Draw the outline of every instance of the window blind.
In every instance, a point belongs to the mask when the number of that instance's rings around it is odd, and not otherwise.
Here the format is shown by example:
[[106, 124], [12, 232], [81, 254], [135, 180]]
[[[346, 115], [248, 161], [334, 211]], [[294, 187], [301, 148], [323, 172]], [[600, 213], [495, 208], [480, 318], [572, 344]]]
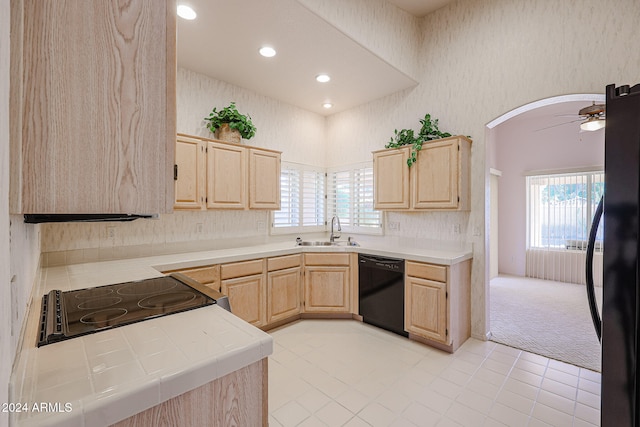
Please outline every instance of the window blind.
[[283, 162], [281, 169], [281, 209], [272, 213], [272, 232], [281, 232], [285, 233], [311, 231], [324, 231], [325, 203], [325, 173], [323, 169], [297, 164]]
[[[530, 248], [576, 249], [585, 250], [591, 223], [598, 203], [604, 191], [604, 173], [601, 171], [560, 174], [531, 176], [527, 177], [528, 204], [528, 240]], [[600, 227], [596, 239], [600, 246], [602, 241], [602, 227]]]
[[328, 199], [327, 208], [330, 216], [337, 215], [340, 219], [343, 230], [353, 232], [382, 234], [382, 226], [381, 212], [373, 209], [373, 166], [368, 162], [366, 165], [353, 165], [330, 171], [328, 175]]

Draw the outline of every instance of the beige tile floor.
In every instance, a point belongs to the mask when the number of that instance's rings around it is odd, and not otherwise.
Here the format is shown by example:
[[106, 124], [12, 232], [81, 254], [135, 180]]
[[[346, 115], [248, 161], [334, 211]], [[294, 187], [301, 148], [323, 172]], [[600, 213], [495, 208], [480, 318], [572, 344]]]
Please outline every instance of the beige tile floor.
[[269, 361], [269, 421], [271, 427], [306, 426], [472, 426], [555, 426], [591, 427], [599, 424], [600, 402], [600, 374], [595, 372], [495, 343], [470, 339], [453, 355], [449, 354], [354, 320], [303, 320], [269, 332], [274, 338], [274, 352]]

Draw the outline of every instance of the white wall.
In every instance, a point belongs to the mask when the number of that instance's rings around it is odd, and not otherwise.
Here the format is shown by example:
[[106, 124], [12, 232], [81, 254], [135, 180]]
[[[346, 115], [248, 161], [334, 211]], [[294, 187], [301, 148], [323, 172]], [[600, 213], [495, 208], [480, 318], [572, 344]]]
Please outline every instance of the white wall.
[[[180, 250], [193, 250], [211, 248], [214, 240], [217, 248], [243, 242], [261, 243], [271, 238], [268, 233], [269, 215], [268, 211], [177, 211], [169, 215], [161, 215], [159, 220], [139, 220], [129, 223], [86, 223], [42, 224], [42, 252], [67, 252], [47, 255], [46, 262], [50, 264], [73, 262], [92, 261], [120, 256], [136, 256]], [[234, 100], [239, 111], [250, 115], [257, 129], [256, 136], [243, 143], [283, 151], [282, 160], [320, 166], [326, 165], [325, 128], [325, 117], [188, 70], [179, 68], [177, 76], [177, 132], [213, 138], [204, 121], [214, 106], [220, 109]], [[115, 239], [107, 236], [107, 227], [115, 227]], [[196, 223], [202, 223], [202, 232], [196, 233]]]
[[[0, 309], [0, 402], [8, 402], [8, 384], [13, 358], [13, 353], [11, 345], [11, 300], [10, 281], [11, 277], [10, 264], [9, 209], [8, 211], [9, 189], [9, 75], [9, 19], [10, 15], [9, 0], [0, 0], [0, 175]], [[8, 425], [8, 415], [0, 412], [0, 425]]]
[[[9, 152], [10, 142], [9, 120], [10, 48], [9, 44], [10, 38], [10, 0], [0, 0], [0, 205], [0, 403], [8, 402], [8, 382], [24, 318], [37, 272], [40, 251], [38, 226], [24, 224], [20, 215], [9, 215]], [[0, 425], [7, 425], [8, 421], [7, 414], [0, 412]]]
[[[472, 334], [481, 337], [489, 330], [486, 312], [487, 278], [485, 250], [485, 213], [488, 184], [488, 171], [485, 160], [485, 126], [495, 118], [519, 106], [536, 100], [567, 93], [601, 93], [608, 83], [632, 83], [640, 80], [640, 51], [634, 47], [640, 38], [640, 3], [635, 0], [562, 2], [542, 0], [524, 2], [515, 0], [479, 0], [475, 1], [458, 1], [425, 17], [422, 23], [422, 38], [418, 48], [419, 70], [415, 78], [421, 83], [414, 89], [379, 100], [330, 117], [327, 131], [328, 165], [365, 160], [370, 150], [382, 148], [395, 129], [412, 125], [418, 128], [418, 121], [427, 112], [440, 119], [440, 128], [446, 131], [472, 136], [472, 210], [464, 231], [468, 240], [474, 243], [474, 259], [472, 276]], [[372, 10], [368, 14], [385, 21], [388, 13], [382, 1], [372, 0], [365, 5]], [[416, 229], [403, 224], [416, 221], [412, 215], [401, 216], [400, 234], [409, 238]], [[451, 231], [456, 217], [441, 222], [442, 238], [457, 239]], [[366, 25], [353, 18], [351, 25], [356, 27]], [[585, 43], [585, 33], [598, 35]], [[324, 3], [329, 0], [306, 0], [312, 3]]]
[[[354, 0], [345, 4], [336, 0], [300, 0], [319, 15], [335, 20], [337, 27], [359, 39], [372, 38], [366, 46], [399, 69], [404, 70], [420, 83], [416, 87], [329, 117], [324, 128], [324, 119], [296, 108], [184, 70], [178, 73], [178, 130], [199, 134], [203, 125], [198, 118], [206, 116], [214, 105], [224, 106], [230, 100], [238, 101], [239, 110], [249, 112], [256, 121], [258, 135], [249, 142], [284, 150], [284, 160], [297, 161], [312, 159], [312, 163], [332, 166], [370, 160], [370, 151], [382, 148], [396, 129], [411, 127], [418, 129], [420, 120], [427, 112], [440, 119], [441, 130], [472, 136], [472, 213], [444, 214], [393, 214], [388, 216], [401, 223], [395, 238], [411, 238], [417, 235], [452, 241], [468, 241], [474, 244], [472, 299], [472, 333], [479, 338], [487, 332], [485, 209], [488, 204], [488, 172], [485, 160], [486, 124], [507, 111], [536, 100], [567, 93], [600, 93], [607, 83], [632, 83], [640, 80], [640, 50], [635, 48], [640, 36], [640, 3], [635, 0], [560, 2], [548, 0], [490, 0], [458, 1], [427, 16], [419, 22], [419, 40], [412, 42], [415, 20], [382, 0]], [[232, 236], [235, 231], [263, 237], [267, 234], [252, 231], [263, 213], [234, 213], [181, 213], [156, 221], [117, 225], [127, 232], [118, 234], [121, 240], [130, 244], [188, 238], [199, 239], [191, 230], [194, 219], [205, 221], [211, 236]], [[42, 250], [59, 250], [81, 246], [89, 248], [107, 244], [102, 228], [59, 225], [46, 227]], [[461, 224], [462, 234], [453, 233], [455, 224]], [[585, 34], [596, 34], [585, 42]]]

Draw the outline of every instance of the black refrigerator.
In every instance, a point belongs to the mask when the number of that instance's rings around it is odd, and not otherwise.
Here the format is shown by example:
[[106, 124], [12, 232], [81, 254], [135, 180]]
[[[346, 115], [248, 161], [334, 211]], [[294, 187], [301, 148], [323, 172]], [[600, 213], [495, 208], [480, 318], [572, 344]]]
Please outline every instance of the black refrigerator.
[[[604, 223], [603, 286], [602, 318], [600, 323], [594, 301], [590, 301], [597, 334], [601, 326], [602, 364], [601, 413], [601, 426], [606, 427], [640, 426], [640, 377], [638, 367], [638, 359], [640, 339], [640, 294], [639, 289], [640, 267], [638, 260], [640, 241], [639, 234], [640, 212], [640, 83], [632, 87], [610, 85], [606, 87], [605, 168], [605, 190], [603, 198]], [[593, 253], [593, 242], [599, 216], [597, 212], [590, 238], [587, 261], [587, 276], [590, 276], [590, 257]], [[592, 285], [588, 279], [588, 294], [593, 298]]]

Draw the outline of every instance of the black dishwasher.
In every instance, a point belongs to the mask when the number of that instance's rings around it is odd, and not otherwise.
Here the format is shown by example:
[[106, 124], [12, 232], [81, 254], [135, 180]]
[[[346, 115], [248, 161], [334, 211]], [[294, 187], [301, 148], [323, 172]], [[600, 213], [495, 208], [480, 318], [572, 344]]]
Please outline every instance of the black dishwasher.
[[404, 260], [365, 254], [359, 254], [359, 313], [363, 318], [364, 322], [404, 336], [409, 336], [404, 330]]

